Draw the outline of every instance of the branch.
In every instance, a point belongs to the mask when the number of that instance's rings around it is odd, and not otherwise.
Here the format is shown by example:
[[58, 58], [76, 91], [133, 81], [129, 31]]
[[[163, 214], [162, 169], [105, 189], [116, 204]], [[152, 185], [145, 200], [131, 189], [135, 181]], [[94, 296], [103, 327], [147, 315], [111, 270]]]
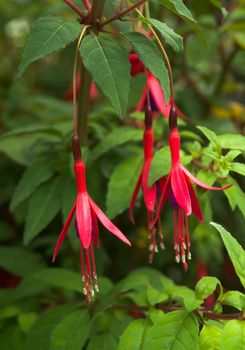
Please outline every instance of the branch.
[[140, 0], [131, 6], [126, 9], [118, 11], [117, 13], [110, 18], [101, 23], [100, 26], [102, 27], [116, 20], [118, 20], [122, 17], [129, 13], [136, 8], [143, 4], [149, 0]]
[[79, 15], [82, 20], [83, 18], [84, 20], [85, 16], [81, 10], [70, 0], [62, 0], [70, 7]]
[[88, 0], [82, 0], [83, 3], [87, 10], [90, 11], [91, 7], [90, 1]]

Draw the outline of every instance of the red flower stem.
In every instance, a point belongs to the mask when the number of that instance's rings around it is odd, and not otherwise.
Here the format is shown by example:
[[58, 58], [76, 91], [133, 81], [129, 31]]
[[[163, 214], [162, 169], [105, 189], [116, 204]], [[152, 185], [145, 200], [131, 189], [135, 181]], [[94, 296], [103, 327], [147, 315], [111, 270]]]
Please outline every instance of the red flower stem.
[[91, 9], [91, 5], [89, 0], [82, 0], [83, 3], [87, 10], [90, 10]]
[[64, 0], [65, 3], [70, 7], [79, 15], [82, 20], [85, 16], [81, 10], [70, 0]]
[[136, 8], [143, 4], [149, 0], [140, 0], [131, 6], [126, 9], [118, 11], [117, 13], [110, 18], [101, 23], [101, 27], [106, 25], [114, 21], [119, 19], [129, 13]]

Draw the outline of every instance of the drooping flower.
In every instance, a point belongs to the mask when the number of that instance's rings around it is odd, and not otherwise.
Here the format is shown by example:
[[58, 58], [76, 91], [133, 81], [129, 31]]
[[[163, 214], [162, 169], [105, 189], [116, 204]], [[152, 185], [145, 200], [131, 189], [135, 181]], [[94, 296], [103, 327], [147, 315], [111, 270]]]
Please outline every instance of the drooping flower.
[[173, 210], [174, 234], [174, 242], [175, 258], [177, 262], [182, 261], [185, 270], [187, 269], [186, 256], [187, 251], [187, 258], [191, 260], [190, 244], [191, 246], [188, 225], [188, 216], [194, 214], [199, 221], [203, 222], [203, 217], [201, 209], [191, 182], [193, 182], [197, 185], [207, 190], [224, 190], [233, 185], [231, 185], [221, 188], [210, 186], [202, 182], [195, 177], [181, 164], [180, 155], [180, 136], [177, 127], [177, 117], [175, 107], [173, 106], [170, 112], [169, 122], [170, 128], [169, 139], [169, 143], [171, 155], [171, 169], [169, 175], [161, 179], [161, 195], [154, 222], [156, 222], [159, 218], [161, 210], [166, 200], [170, 200], [170, 205]]
[[78, 193], [74, 204], [71, 210], [60, 234], [57, 240], [53, 255], [53, 262], [55, 261], [57, 254], [70, 226], [73, 216], [76, 216], [75, 226], [80, 242], [81, 274], [82, 274], [83, 290], [87, 301], [90, 301], [92, 296], [94, 295], [94, 289], [98, 292], [98, 286], [95, 261], [94, 252], [94, 245], [98, 245], [99, 241], [98, 219], [105, 228], [126, 244], [131, 245], [129, 241], [119, 229], [111, 222], [94, 202], [89, 195], [87, 191], [86, 184], [85, 166], [82, 160], [81, 155], [79, 142], [77, 137], [73, 137], [73, 150], [75, 162], [74, 167], [76, 181]]
[[[149, 262], [152, 262], [154, 253], [158, 251], [156, 239], [156, 228], [152, 224], [154, 220], [154, 213], [157, 196], [156, 191], [156, 184], [154, 184], [150, 187], [148, 187], [148, 181], [149, 173], [153, 156], [153, 152], [154, 134], [152, 128], [152, 115], [150, 105], [148, 104], [145, 111], [145, 126], [143, 142], [144, 148], [144, 159], [142, 169], [136, 183], [130, 203], [129, 210], [129, 214], [131, 222], [135, 223], [134, 217], [134, 213], [133, 213], [135, 205], [140, 188], [142, 188], [143, 195], [144, 201], [147, 211], [147, 216], [149, 232], [149, 242], [150, 240], [149, 249], [150, 251]], [[164, 250], [163, 238], [160, 220], [159, 218], [158, 225], [158, 231], [160, 239], [160, 247]]]

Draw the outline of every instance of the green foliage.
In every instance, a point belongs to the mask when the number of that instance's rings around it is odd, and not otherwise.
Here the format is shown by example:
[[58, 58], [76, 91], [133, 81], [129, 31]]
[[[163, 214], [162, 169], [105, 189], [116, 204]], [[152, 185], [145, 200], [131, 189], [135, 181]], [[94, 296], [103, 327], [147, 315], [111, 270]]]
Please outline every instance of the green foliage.
[[144, 344], [146, 337], [147, 330], [150, 328], [150, 322], [147, 320], [140, 319], [132, 322], [130, 324], [122, 335], [120, 339], [118, 350], [140, 350], [144, 348]]
[[214, 324], [209, 324], [211, 325], [204, 325], [200, 333], [200, 348], [203, 350], [209, 349], [212, 350], [217, 350], [221, 349], [222, 331], [221, 327]]

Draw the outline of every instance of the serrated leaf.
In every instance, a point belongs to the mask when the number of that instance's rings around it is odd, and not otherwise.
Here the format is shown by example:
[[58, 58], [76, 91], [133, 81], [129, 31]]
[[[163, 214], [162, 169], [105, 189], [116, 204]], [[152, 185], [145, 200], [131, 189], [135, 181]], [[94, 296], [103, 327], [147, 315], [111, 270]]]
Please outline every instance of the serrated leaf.
[[164, 176], [168, 174], [170, 170], [171, 164], [170, 152], [169, 147], [163, 147], [163, 148], [155, 152], [151, 166], [150, 172], [149, 175], [149, 185], [151, 185], [157, 180], [163, 176]]
[[13, 210], [24, 200], [40, 185], [44, 182], [51, 178], [54, 173], [54, 168], [52, 168], [51, 164], [46, 161], [44, 162], [38, 162], [33, 164], [27, 168], [23, 175], [14, 192], [10, 205], [11, 210]]
[[38, 233], [44, 229], [51, 221], [56, 215], [59, 211], [61, 207], [61, 200], [60, 200], [63, 181], [63, 177], [58, 177], [53, 180], [39, 187], [37, 191], [31, 196], [29, 204], [24, 234], [24, 243], [27, 244], [34, 238], [38, 235]]
[[70, 314], [62, 319], [53, 330], [51, 336], [49, 350], [81, 350], [87, 340], [89, 336], [91, 325], [89, 317], [87, 310], [79, 310]]
[[218, 139], [220, 143], [222, 148], [227, 149], [231, 149], [244, 151], [245, 149], [245, 136], [234, 134], [226, 134], [218, 136]]
[[175, 311], [167, 314], [163, 314], [162, 317], [158, 317], [156, 321], [152, 327], [148, 330], [144, 339], [144, 350], [148, 349], [161, 350], [159, 349], [184, 350], [197, 349], [199, 328], [197, 320], [194, 314], [183, 311]]
[[245, 164], [240, 163], [236, 162], [233, 162], [231, 165], [231, 170], [229, 171], [233, 171], [242, 175], [245, 176]]
[[222, 336], [221, 349], [224, 350], [234, 350], [232, 349], [239, 350], [243, 350], [245, 347], [245, 325], [244, 321], [233, 320], [229, 321], [228, 321], [223, 329]]
[[218, 285], [220, 288], [221, 293], [222, 291], [222, 286], [220, 282], [216, 277], [204, 276], [203, 278], [198, 281], [195, 287], [196, 296], [201, 299], [206, 299], [206, 298], [214, 293]]
[[142, 156], [136, 156], [127, 159], [119, 164], [115, 169], [110, 179], [108, 186], [108, 190], [106, 199], [107, 211], [107, 215], [112, 218], [121, 213], [127, 208], [128, 208], [133, 191], [134, 187], [136, 183], [142, 167]]
[[41, 256], [38, 254], [21, 247], [15, 246], [0, 246], [0, 267], [1, 267], [14, 274], [21, 276], [25, 276], [45, 266], [44, 262], [41, 260]]
[[48, 16], [39, 18], [34, 24], [28, 41], [23, 54], [20, 64], [18, 72], [18, 77], [20, 77], [28, 66], [33, 62], [45, 56], [65, 47], [72, 42], [78, 37], [81, 30], [81, 25], [77, 22], [70, 22], [66, 20], [61, 17], [52, 16]]
[[245, 310], [245, 294], [238, 291], [229, 291], [224, 294], [223, 295], [221, 300], [222, 304], [231, 306], [239, 310], [244, 312]]
[[236, 272], [244, 288], [245, 288], [245, 252], [241, 245], [239, 244], [235, 238], [231, 236], [231, 234], [220, 225], [213, 222], [209, 223], [216, 228], [220, 234], [228, 253]]
[[108, 36], [98, 35], [100, 36], [91, 35], [87, 35], [83, 40], [80, 47], [80, 52], [85, 66], [91, 74], [94, 81], [100, 88], [104, 94], [110, 101], [116, 112], [120, 116], [124, 116], [127, 104], [130, 80], [130, 65], [127, 51], [118, 40]]
[[200, 333], [200, 349], [203, 350], [220, 350], [222, 333], [222, 329], [214, 325], [204, 325]]
[[37, 321], [31, 329], [28, 334], [26, 340], [24, 348], [26, 350], [40, 350], [49, 349], [50, 339], [53, 331], [59, 321], [70, 312], [74, 309], [73, 305], [66, 304], [66, 305], [59, 306], [44, 313]]
[[142, 350], [144, 347], [144, 337], [146, 333], [150, 326], [150, 324], [149, 320], [140, 319], [132, 322], [129, 325], [121, 336], [120, 339], [119, 343], [118, 350]]
[[120, 127], [115, 129], [104, 138], [93, 150], [91, 155], [93, 160], [95, 160], [102, 155], [112, 149], [127, 142], [134, 141], [138, 141], [142, 139], [143, 139], [143, 134], [142, 130], [139, 130], [131, 128], [124, 127]]
[[134, 32], [129, 33], [125, 33], [124, 36], [129, 40], [140, 59], [143, 63], [152, 73], [159, 81], [163, 90], [166, 104], [168, 104], [170, 96], [170, 85], [168, 72], [166, 67], [164, 61], [163, 57], [158, 49], [154, 43], [148, 38], [144, 35], [140, 33]]
[[157, 19], [150, 18], [149, 20], [152, 25], [157, 29], [163, 38], [174, 50], [178, 52], [183, 50], [183, 38], [172, 29], [167, 24], [157, 20]]
[[245, 195], [244, 193], [235, 179], [229, 176], [228, 177], [226, 181], [224, 181], [224, 185], [233, 184], [231, 187], [224, 191], [224, 193], [226, 196], [233, 211], [237, 206], [239, 208], [245, 218]]

